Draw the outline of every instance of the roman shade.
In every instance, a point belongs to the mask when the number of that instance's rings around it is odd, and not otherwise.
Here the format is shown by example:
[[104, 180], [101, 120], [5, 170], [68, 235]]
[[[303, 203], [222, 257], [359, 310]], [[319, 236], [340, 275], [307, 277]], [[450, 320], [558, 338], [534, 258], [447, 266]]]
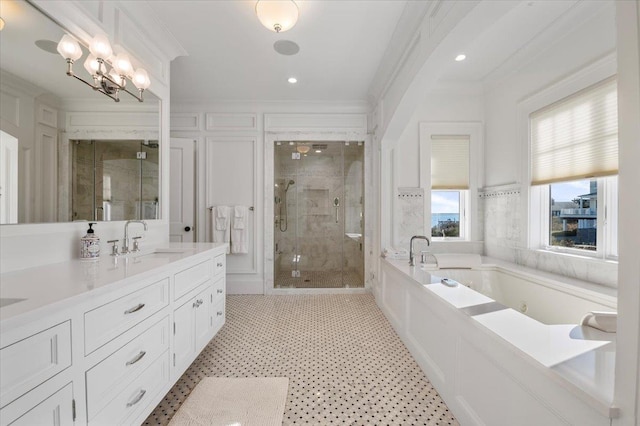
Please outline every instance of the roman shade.
[[618, 174], [618, 130], [617, 107], [617, 86], [615, 77], [611, 77], [530, 114], [531, 136], [531, 184], [536, 185]]
[[431, 135], [431, 188], [436, 190], [441, 189], [458, 189], [460, 190], [469, 189], [469, 159], [470, 137], [467, 135]]

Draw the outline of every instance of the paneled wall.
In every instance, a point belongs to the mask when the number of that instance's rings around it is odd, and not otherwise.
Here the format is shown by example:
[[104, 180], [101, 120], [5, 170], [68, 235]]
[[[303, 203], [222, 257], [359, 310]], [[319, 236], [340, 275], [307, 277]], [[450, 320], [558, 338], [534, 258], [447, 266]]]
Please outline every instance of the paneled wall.
[[366, 115], [367, 105], [363, 103], [333, 105], [280, 103], [246, 103], [237, 102], [204, 104], [193, 102], [182, 102], [172, 105], [171, 124], [171, 136], [197, 139], [196, 156], [196, 225], [195, 234], [198, 241], [212, 241], [210, 207], [218, 205], [244, 205], [254, 207], [254, 211], [249, 213], [249, 254], [230, 254], [227, 259], [228, 289], [229, 293], [246, 293], [263, 294], [273, 288], [273, 268], [274, 264], [273, 241], [273, 203], [274, 165], [273, 148], [274, 138], [283, 137], [293, 140], [297, 138], [334, 138], [341, 141], [350, 136], [353, 140], [366, 140]]

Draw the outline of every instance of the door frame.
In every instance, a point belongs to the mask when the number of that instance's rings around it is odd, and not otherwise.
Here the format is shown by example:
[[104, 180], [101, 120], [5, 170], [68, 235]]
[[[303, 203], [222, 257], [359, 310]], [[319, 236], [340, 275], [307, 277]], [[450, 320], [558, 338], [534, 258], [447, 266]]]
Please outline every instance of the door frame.
[[[370, 239], [372, 223], [370, 219], [373, 208], [370, 203], [373, 195], [371, 186], [366, 182], [370, 181], [372, 148], [371, 138], [364, 131], [342, 132], [328, 132], [266, 132], [265, 137], [264, 165], [265, 175], [264, 210], [264, 294], [331, 294], [346, 293], [351, 294], [369, 292], [370, 282], [368, 276], [371, 264], [371, 258]], [[274, 287], [275, 260], [274, 245], [274, 188], [275, 180], [274, 159], [275, 151], [274, 146], [276, 141], [311, 142], [317, 141], [338, 142], [364, 142], [364, 169], [365, 183], [364, 187], [365, 199], [364, 214], [365, 226], [363, 238], [364, 270], [364, 288], [325, 288], [279, 289]]]

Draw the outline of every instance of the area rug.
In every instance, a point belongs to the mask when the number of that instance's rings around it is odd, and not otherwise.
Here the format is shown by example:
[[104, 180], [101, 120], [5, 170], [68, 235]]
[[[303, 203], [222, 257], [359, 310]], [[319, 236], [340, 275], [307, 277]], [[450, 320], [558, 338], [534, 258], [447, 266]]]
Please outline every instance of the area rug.
[[229, 378], [207, 377], [202, 380], [194, 389], [170, 421], [169, 426], [205, 426], [278, 426], [282, 425], [288, 389], [289, 378]]

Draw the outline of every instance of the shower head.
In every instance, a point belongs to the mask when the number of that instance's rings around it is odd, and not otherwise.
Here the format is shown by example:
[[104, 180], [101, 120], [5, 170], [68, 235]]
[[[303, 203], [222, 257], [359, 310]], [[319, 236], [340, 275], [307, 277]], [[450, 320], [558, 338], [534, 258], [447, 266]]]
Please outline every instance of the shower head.
[[293, 180], [289, 180], [287, 183], [287, 184], [285, 188], [285, 192], [288, 191], [290, 185], [294, 185], [295, 183], [295, 181]]

